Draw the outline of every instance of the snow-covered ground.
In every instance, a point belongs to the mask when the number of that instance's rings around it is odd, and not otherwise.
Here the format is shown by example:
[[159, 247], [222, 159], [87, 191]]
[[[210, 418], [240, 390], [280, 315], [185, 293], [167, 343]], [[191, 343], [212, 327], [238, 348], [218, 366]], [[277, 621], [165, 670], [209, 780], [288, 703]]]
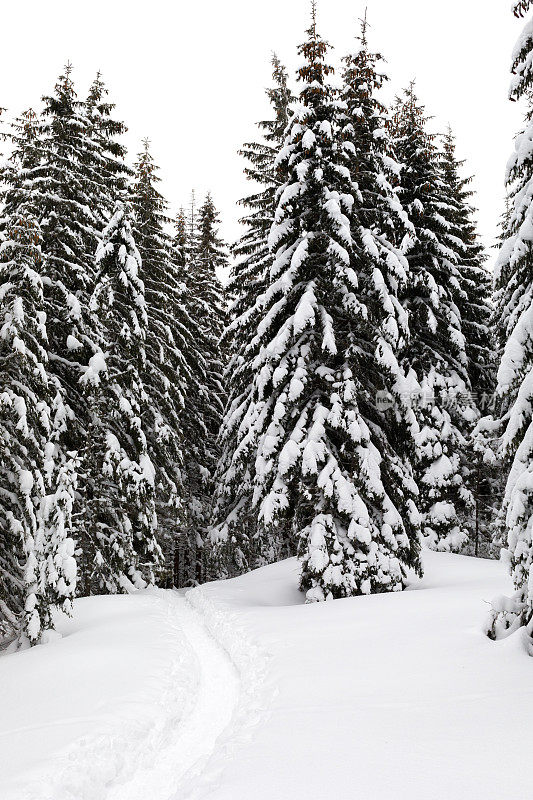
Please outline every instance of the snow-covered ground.
[[368, 800], [509, 800], [531, 796], [531, 781], [526, 766], [533, 746], [532, 660], [527, 654], [522, 631], [496, 644], [485, 638], [481, 629], [490, 599], [511, 589], [503, 566], [497, 562], [425, 552], [426, 577], [405, 592], [305, 606], [296, 587], [298, 567], [293, 559], [230, 581], [210, 584], [187, 595], [160, 591], [77, 601], [74, 621], [60, 621], [63, 638], [40, 648], [0, 657], [0, 775], [2, 800], [181, 800], [204, 797], [220, 800], [333, 800], [338, 797]]
[[0, 658], [0, 798], [36, 800], [131, 800], [173, 796], [180, 783], [207, 758], [217, 739], [229, 724], [238, 699], [238, 681], [236, 671], [224, 650], [211, 638], [199, 614], [178, 593], [155, 590], [129, 596], [97, 597], [77, 601], [74, 620], [61, 619], [59, 627], [64, 637], [50, 644]]

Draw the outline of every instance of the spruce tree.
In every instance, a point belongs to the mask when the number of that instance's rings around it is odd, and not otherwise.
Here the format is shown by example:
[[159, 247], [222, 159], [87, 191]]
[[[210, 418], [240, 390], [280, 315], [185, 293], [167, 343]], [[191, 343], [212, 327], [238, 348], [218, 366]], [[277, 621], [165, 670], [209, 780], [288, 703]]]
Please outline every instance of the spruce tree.
[[271, 257], [267, 242], [268, 234], [272, 225], [276, 208], [276, 189], [287, 180], [285, 162], [277, 163], [276, 158], [283, 144], [290, 115], [290, 105], [295, 100], [288, 85], [288, 73], [275, 54], [272, 58], [273, 74], [273, 86], [266, 91], [272, 108], [273, 118], [259, 122], [257, 126], [262, 135], [262, 141], [246, 143], [239, 152], [248, 161], [243, 171], [247, 179], [259, 185], [260, 189], [239, 202], [249, 212], [240, 221], [246, 229], [233, 251], [236, 258], [228, 288], [229, 294], [236, 296], [231, 312], [231, 319], [241, 319], [244, 309], [252, 310], [262, 290], [271, 261]]
[[491, 447], [479, 427], [475, 428], [482, 415], [488, 413], [495, 386], [494, 342], [491, 330], [491, 276], [485, 265], [486, 255], [478, 238], [471, 199], [473, 194], [470, 188], [471, 178], [462, 176], [461, 171], [465, 162], [457, 159], [455, 138], [449, 127], [440, 154], [441, 176], [448, 196], [446, 214], [457, 252], [458, 284], [456, 298], [465, 345], [470, 403], [465, 403], [465, 412], [461, 422], [465, 446], [462, 453], [462, 475], [474, 501], [473, 511], [467, 507], [466, 525], [470, 528], [469, 535], [476, 555], [482, 550], [486, 553], [490, 543], [498, 495], [494, 458]]
[[[40, 227], [42, 237], [44, 309], [47, 320], [48, 371], [55, 384], [54, 409], [54, 440], [57, 480], [79, 463], [76, 454], [86, 442], [88, 422], [87, 410], [79, 382], [83, 367], [94, 352], [95, 346], [88, 313], [88, 301], [94, 285], [94, 254], [103, 217], [101, 204], [103, 193], [98, 150], [93, 141], [94, 127], [87, 116], [85, 104], [77, 99], [69, 67], [57, 81], [53, 95], [44, 98], [44, 112], [38, 116], [29, 112], [16, 122], [11, 134], [13, 149], [9, 168], [5, 171], [3, 196], [6, 219], [15, 218], [23, 206]], [[68, 483], [76, 507], [72, 509], [55, 494], [56, 500], [47, 504], [51, 519], [59, 523], [62, 514], [65, 522], [72, 526], [70, 533], [79, 542], [78, 559], [85, 546], [83, 525], [78, 532], [76, 522], [81, 519], [87, 487], [84, 480], [78, 481], [77, 474]]]
[[[14, 214], [21, 204], [26, 204], [41, 227], [45, 269], [44, 298], [47, 321], [49, 371], [58, 383], [57, 401], [63, 408], [61, 423], [57, 428], [57, 461], [66, 472], [79, 463], [75, 454], [85, 446], [89, 423], [86, 403], [79, 380], [86, 364], [97, 348], [88, 307], [95, 280], [94, 254], [101, 230], [110, 215], [115, 193], [124, 186], [123, 150], [115, 137], [124, 131], [122, 124], [111, 120], [112, 106], [104, 101], [105, 90], [99, 77], [93, 85], [86, 102], [78, 100], [73, 84], [71, 68], [69, 64], [58, 80], [53, 94], [44, 98], [44, 112], [36, 119], [27, 118], [13, 131], [14, 157], [18, 166], [7, 183], [5, 198], [7, 211]], [[77, 502], [67, 515], [69, 522], [81, 520], [86, 499], [93, 491], [82, 468], [79, 478], [73, 475], [69, 485]], [[83, 525], [77, 532], [75, 524], [73, 531], [79, 545], [78, 557], [88, 548]], [[89, 558], [85, 556], [81, 563], [92, 569]], [[84, 585], [91, 584], [87, 573]]]
[[174, 222], [175, 229], [172, 243], [174, 255], [174, 260], [177, 270], [177, 276], [181, 283], [185, 281], [185, 269], [187, 257], [187, 223], [184, 209], [181, 207]]
[[443, 182], [449, 193], [449, 219], [459, 240], [456, 244], [460, 255], [458, 304], [464, 337], [470, 386], [478, 398], [493, 392], [493, 345], [489, 328], [491, 281], [491, 276], [485, 265], [486, 257], [478, 236], [474, 217], [475, 211], [471, 203], [473, 193], [470, 187], [472, 177], [462, 177], [461, 171], [465, 162], [457, 159], [455, 139], [451, 127], [443, 137], [443, 145], [440, 162]]
[[419, 507], [423, 517], [423, 531], [426, 543], [431, 549], [459, 551], [469, 539], [463, 511], [474, 502], [462, 471], [462, 455], [467, 445], [465, 438], [465, 415], [470, 415], [471, 395], [465, 339], [458, 305], [461, 286], [459, 266], [460, 252], [453, 222], [454, 211], [449, 192], [442, 178], [439, 156], [433, 135], [427, 132], [427, 119], [411, 85], [397, 105], [394, 120], [396, 154], [402, 166], [399, 178], [399, 197], [415, 230], [403, 242], [409, 266], [407, 286], [401, 291], [401, 298], [410, 320], [410, 340], [403, 349], [402, 359], [406, 370], [413, 370], [421, 391], [416, 402], [420, 429], [415, 473], [420, 492]]
[[148, 314], [144, 384], [149, 401], [143, 410], [143, 418], [148, 437], [148, 450], [156, 471], [156, 503], [158, 522], [158, 538], [165, 555], [167, 583], [178, 577], [173, 575], [176, 560], [183, 562], [186, 533], [184, 500], [184, 466], [182, 413], [191, 378], [193, 357], [190, 353], [190, 340], [193, 335], [193, 326], [187, 314], [184, 301], [186, 290], [179, 276], [181, 266], [178, 262], [178, 254], [167, 228], [171, 221], [167, 212], [167, 203], [157, 188], [160, 178], [146, 139], [136, 162], [132, 195], [136, 241], [142, 260], [142, 270]]
[[342, 133], [344, 149], [349, 152], [351, 177], [355, 188], [358, 214], [353, 217], [356, 221], [361, 220], [367, 230], [371, 231], [383, 262], [389, 259], [391, 265], [382, 267], [385, 277], [390, 270], [391, 275], [387, 282], [403, 337], [407, 335], [406, 313], [394, 296], [393, 286], [404, 282], [408, 264], [399, 247], [407, 234], [414, 235], [414, 227], [398, 197], [398, 177], [401, 168], [396, 158], [391, 132], [392, 125], [390, 113], [379, 95], [389, 77], [383, 72], [383, 57], [378, 53], [371, 52], [367, 41], [368, 25], [365, 17], [362, 21], [358, 47], [355, 52], [343, 58], [342, 93], [344, 108], [342, 115]]
[[[49, 333], [51, 358], [63, 385], [70, 407], [78, 412], [82, 405], [78, 393], [79, 366], [92, 351], [90, 332], [84, 314], [94, 283], [94, 272], [93, 254], [96, 247], [99, 222], [92, 178], [93, 150], [89, 133], [89, 125], [83, 102], [77, 99], [72, 78], [72, 67], [68, 65], [59, 79], [52, 95], [44, 97], [44, 110], [34, 142], [37, 149], [35, 166], [28, 172], [26, 184], [35, 204], [35, 214], [41, 225], [48, 277]], [[82, 437], [80, 428], [73, 424], [70, 430], [74, 441]]]
[[[218, 519], [226, 502], [226, 497], [231, 481], [232, 460], [239, 436], [240, 412], [245, 410], [245, 399], [252, 388], [253, 363], [259, 349], [250, 350], [250, 328], [257, 324], [262, 314], [262, 302], [272, 258], [267, 241], [269, 231], [273, 223], [276, 207], [276, 190], [286, 180], [287, 162], [277, 163], [276, 158], [283, 144], [290, 113], [290, 105], [294, 99], [288, 85], [288, 74], [275, 54], [272, 59], [273, 71], [273, 87], [266, 91], [272, 107], [272, 118], [257, 124], [263, 136], [261, 141], [245, 144], [239, 153], [248, 161], [244, 171], [247, 179], [257, 184], [259, 189], [239, 202], [248, 212], [240, 221], [246, 229], [233, 250], [235, 258], [226, 292], [233, 301], [228, 313], [228, 325], [223, 335], [223, 345], [228, 353], [224, 374], [224, 384], [227, 388], [228, 402], [219, 439], [221, 450], [217, 473], [214, 519]], [[267, 553], [247, 553], [246, 563], [258, 565], [281, 557], [295, 554], [295, 545], [288, 533], [280, 538], [279, 547]], [[245, 538], [249, 545], [253, 544], [254, 515], [250, 507], [248, 518], [240, 517], [240, 526], [250, 526], [250, 531]], [[219, 569], [227, 570], [228, 565], [219, 564]], [[216, 529], [211, 535], [217, 539]]]
[[407, 287], [409, 265], [400, 245], [414, 233], [414, 228], [399, 198], [398, 179], [401, 169], [395, 155], [391, 132], [391, 115], [380, 96], [381, 90], [388, 79], [382, 68], [382, 55], [370, 50], [367, 37], [368, 27], [365, 13], [356, 51], [343, 58], [340, 117], [340, 135], [349, 171], [354, 202], [350, 214], [352, 237], [356, 246], [352, 254], [351, 263], [358, 282], [358, 296], [366, 306], [367, 329], [359, 328], [357, 352], [364, 355], [368, 398], [375, 397], [383, 404], [377, 415], [370, 402], [364, 410], [382, 458], [381, 466], [383, 486], [404, 522], [404, 526], [412, 551], [407, 557], [418, 569], [419, 525], [414, 503], [416, 492], [412, 469], [419, 430], [411, 405], [411, 393], [418, 388], [411, 372], [407, 378], [397, 358], [410, 339], [408, 316], [398, 297]]
[[207, 344], [208, 378], [211, 389], [211, 402], [204, 416], [208, 421], [208, 429], [214, 438], [218, 435], [223, 405], [222, 376], [224, 361], [220, 343], [226, 319], [225, 297], [220, 277], [228, 270], [229, 258], [226, 245], [219, 233], [220, 216], [215, 207], [211, 194], [207, 193], [205, 199], [198, 212], [198, 225], [197, 242], [194, 255], [189, 266], [189, 275], [194, 283], [194, 290], [192, 294], [192, 301], [199, 311], [203, 310], [208, 316], [203, 322], [205, 339]]
[[387, 364], [394, 361], [361, 293], [357, 270], [368, 275], [372, 269], [372, 248], [363, 239], [363, 228], [351, 220], [355, 200], [349, 167], [349, 153], [339, 143], [339, 101], [327, 78], [333, 69], [324, 61], [328, 46], [317, 33], [314, 5], [312, 23], [299, 53], [305, 60], [297, 75], [303, 86], [278, 161], [287, 161], [287, 181], [277, 192], [277, 208], [269, 239], [274, 261], [269, 271], [262, 318], [250, 334], [250, 349], [258, 347], [250, 392], [244, 397], [245, 410], [239, 409], [239, 437], [226, 478], [226, 504], [216, 532], [220, 541], [230, 541], [238, 559], [245, 561], [249, 543], [244, 540], [240, 520], [250, 506], [255, 510], [258, 547], [268, 551], [270, 541], [289, 522], [298, 544], [302, 568], [301, 585], [309, 601], [403, 588], [406, 564], [419, 569], [416, 517], [411, 481], [380, 427], [381, 415], [376, 406], [376, 391], [394, 387]]
[[90, 303], [93, 327], [98, 349], [90, 359], [81, 381], [86, 393], [90, 414], [86, 459], [90, 490], [85, 517], [87, 540], [84, 548], [85, 572], [89, 576], [87, 589], [94, 592], [124, 592], [132, 586], [141, 587], [154, 581], [154, 573], [161, 556], [155, 537], [156, 519], [154, 496], [155, 486], [155, 470], [149, 454], [142, 412], [148, 401], [143, 382], [146, 366], [145, 343], [148, 322], [144, 286], [141, 278], [142, 262], [132, 234], [131, 211], [121, 202], [117, 202], [111, 220], [104, 230], [96, 255], [97, 282]]
[[205, 545], [213, 501], [214, 477], [219, 455], [217, 440], [219, 434], [224, 403], [222, 380], [224, 357], [221, 347], [221, 339], [225, 318], [225, 300], [222, 285], [217, 274], [227, 269], [228, 259], [226, 246], [219, 234], [219, 216], [209, 192], [198, 210], [193, 192], [188, 223], [185, 272], [188, 312], [195, 325], [197, 363], [193, 374], [194, 386], [187, 393], [184, 415], [184, 422], [188, 456], [186, 469], [189, 488], [190, 540], [194, 537], [200, 552], [198, 567], [201, 580], [207, 568]]
[[73, 557], [74, 543], [69, 534], [70, 524], [64, 525], [46, 511], [53, 504], [52, 483], [56, 477], [56, 452], [53, 441], [56, 386], [48, 374], [46, 318], [43, 293], [43, 263], [39, 225], [32, 215], [21, 208], [4, 223], [5, 237], [0, 249], [0, 470], [1, 474], [0, 507], [0, 634], [17, 632], [35, 645], [52, 625], [51, 609], [55, 604], [68, 612], [76, 583], [76, 565]]
[[95, 212], [102, 227], [108, 222], [113, 209], [116, 198], [123, 195], [127, 188], [128, 176], [132, 174], [125, 162], [126, 150], [120, 139], [127, 131], [125, 124], [113, 117], [115, 105], [107, 100], [108, 91], [99, 71], [90, 87], [86, 100], [82, 108], [87, 121], [87, 134], [90, 144], [86, 167], [89, 174], [91, 184], [90, 193]]
[[17, 166], [7, 177], [4, 201], [7, 215], [13, 213], [24, 202], [40, 224], [47, 275], [45, 283], [45, 301], [47, 305], [50, 363], [60, 380], [71, 415], [67, 439], [70, 446], [79, 446], [84, 437], [83, 403], [79, 395], [79, 371], [94, 351], [90, 327], [85, 315], [89, 297], [94, 287], [94, 255], [100, 230], [110, 216], [116, 194], [124, 188], [127, 171], [123, 161], [124, 149], [117, 139], [125, 130], [123, 124], [110, 118], [113, 106], [105, 101], [106, 90], [99, 75], [92, 85], [86, 102], [78, 100], [73, 83], [71, 65], [67, 66], [56, 84], [54, 93], [43, 98], [45, 108], [39, 117], [29, 112], [16, 124], [10, 138], [13, 144], [13, 161]]
[[[531, 219], [533, 212], [533, 115], [531, 111], [530, 98], [533, 82], [533, 27], [531, 19], [526, 25], [513, 52], [510, 97], [513, 101], [527, 100], [527, 109], [524, 131], [516, 138], [514, 151], [507, 165], [507, 179], [510, 201], [502, 244], [495, 267], [495, 274], [498, 338], [503, 347], [498, 373], [497, 395], [499, 404], [498, 415], [502, 434], [500, 455], [507, 479], [500, 522], [508, 544], [502, 553], [508, 562], [516, 593], [510, 598], [499, 598], [494, 602], [488, 625], [488, 633], [493, 639], [505, 635], [526, 624], [532, 634], [533, 600], [532, 585], [533, 541], [531, 533], [531, 492], [533, 468], [533, 452], [531, 390], [531, 371], [533, 364], [533, 254], [531, 240]], [[515, 5], [515, 13], [520, 16], [529, 10], [530, 2], [522, 2]]]

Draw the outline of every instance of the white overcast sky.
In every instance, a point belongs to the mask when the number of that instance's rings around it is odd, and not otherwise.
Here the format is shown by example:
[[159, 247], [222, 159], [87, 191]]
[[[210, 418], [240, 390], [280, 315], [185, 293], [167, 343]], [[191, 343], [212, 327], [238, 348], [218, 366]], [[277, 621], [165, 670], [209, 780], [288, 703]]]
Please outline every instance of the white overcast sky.
[[[298, 62], [296, 50], [309, 23], [309, 0], [102, 0], [28, 0], [24, 3], [3, 3], [0, 57], [0, 104], [14, 114], [30, 106], [38, 107], [41, 94], [49, 93], [66, 60], [73, 62], [78, 93], [83, 96], [97, 69], [101, 69], [117, 107], [117, 113], [128, 125], [127, 143], [131, 158], [137, 151], [141, 138], [148, 136], [163, 179], [162, 187], [173, 210], [187, 202], [192, 187], [201, 195], [209, 188], [224, 218], [223, 234], [231, 241], [238, 233], [236, 200], [247, 191], [237, 150], [242, 142], [254, 137], [254, 122], [269, 112], [264, 90], [270, 83], [270, 54], [274, 49], [292, 73]], [[419, 94], [439, 131], [449, 122], [457, 133], [459, 155], [467, 159], [467, 169], [475, 175], [480, 230], [487, 245], [493, 243], [503, 205], [503, 176], [514, 133], [521, 125], [522, 110], [507, 100], [510, 54], [524, 21], [515, 20], [510, 10], [511, 0], [362, 0], [319, 0], [319, 32], [335, 47], [331, 56], [335, 64], [351, 49], [366, 5], [370, 24], [370, 45], [386, 56], [391, 96], [416, 76]]]

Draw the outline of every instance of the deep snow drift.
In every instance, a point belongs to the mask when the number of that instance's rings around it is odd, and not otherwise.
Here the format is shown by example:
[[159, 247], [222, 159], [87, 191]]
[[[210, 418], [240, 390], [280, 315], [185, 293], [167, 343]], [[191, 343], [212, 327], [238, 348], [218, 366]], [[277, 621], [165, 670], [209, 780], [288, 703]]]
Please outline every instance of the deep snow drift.
[[481, 632], [490, 599], [510, 589], [502, 564], [479, 559], [425, 552], [426, 577], [402, 593], [304, 605], [297, 587], [298, 566], [293, 559], [230, 581], [210, 584], [190, 594], [188, 602], [173, 592], [140, 593], [129, 597], [93, 598], [77, 602], [75, 621], [61, 622], [64, 638], [45, 646], [0, 658], [0, 745], [3, 800], [26, 797], [59, 800], [165, 800], [207, 796], [221, 800], [298, 800], [347, 798], [381, 800], [509, 800], [531, 794], [527, 765], [533, 742], [532, 659], [527, 655], [522, 632], [494, 644]]

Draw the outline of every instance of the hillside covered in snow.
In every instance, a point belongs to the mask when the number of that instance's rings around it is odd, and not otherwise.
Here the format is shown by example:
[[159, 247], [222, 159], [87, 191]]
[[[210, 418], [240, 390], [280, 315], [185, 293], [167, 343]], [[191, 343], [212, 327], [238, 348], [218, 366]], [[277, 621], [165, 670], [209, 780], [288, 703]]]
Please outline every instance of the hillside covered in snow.
[[75, 602], [74, 618], [57, 621], [62, 636], [46, 645], [0, 656], [2, 800], [164, 800], [209, 797], [214, 800], [334, 798], [500, 800], [527, 797], [531, 784], [526, 771], [501, 765], [526, 763], [533, 741], [528, 722], [533, 712], [529, 661], [523, 629], [504, 640], [492, 643], [482, 631], [490, 599], [510, 589], [502, 563], [424, 551], [425, 578], [414, 578], [405, 592], [306, 605], [298, 589], [298, 566], [293, 558], [226, 582], [215, 582], [189, 592], [143, 591], [130, 595], [83, 598]]

